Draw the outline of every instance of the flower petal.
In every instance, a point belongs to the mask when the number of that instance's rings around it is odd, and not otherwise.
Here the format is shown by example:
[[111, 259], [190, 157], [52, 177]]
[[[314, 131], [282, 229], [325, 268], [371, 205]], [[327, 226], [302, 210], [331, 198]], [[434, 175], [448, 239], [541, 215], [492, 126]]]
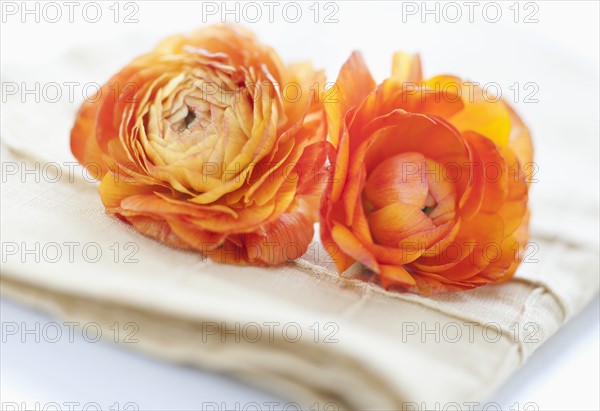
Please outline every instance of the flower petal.
[[378, 208], [382, 208], [397, 202], [401, 202], [406, 204], [410, 204], [420, 209], [424, 207], [429, 190], [428, 185], [426, 171], [426, 159], [422, 154], [413, 152], [405, 152], [388, 158], [384, 160], [370, 173], [365, 184], [364, 193], [368, 201]]
[[294, 260], [300, 257], [306, 252], [314, 234], [313, 224], [301, 213], [296, 212], [292, 213], [284, 213], [276, 220], [267, 226], [264, 234], [254, 233], [247, 234], [244, 241], [248, 256], [251, 261], [257, 259], [269, 265], [276, 265], [286, 261]]
[[342, 225], [336, 223], [331, 231], [331, 236], [336, 245], [339, 246], [340, 250], [344, 253], [368, 267], [374, 271], [378, 272], [378, 264], [371, 252], [360, 242], [352, 232]]
[[412, 83], [419, 84], [422, 80], [421, 60], [418, 54], [412, 54], [404, 52], [397, 52], [393, 55], [392, 72], [392, 77], [403, 83]]
[[407, 270], [400, 266], [380, 265], [380, 277], [382, 284], [386, 289], [393, 285], [408, 287], [416, 286], [417, 283], [413, 277]]
[[327, 117], [330, 142], [337, 148], [342, 128], [342, 123], [346, 116], [346, 113], [351, 109], [358, 106], [370, 92], [374, 90], [376, 85], [360, 53], [358, 52], [353, 52], [349, 59], [346, 61], [340, 70], [336, 83], [324, 93], [323, 99]]
[[418, 207], [411, 204], [396, 202], [370, 214], [368, 218], [370, 228], [374, 239], [379, 244], [392, 247], [397, 246], [402, 239], [435, 228], [433, 223]]

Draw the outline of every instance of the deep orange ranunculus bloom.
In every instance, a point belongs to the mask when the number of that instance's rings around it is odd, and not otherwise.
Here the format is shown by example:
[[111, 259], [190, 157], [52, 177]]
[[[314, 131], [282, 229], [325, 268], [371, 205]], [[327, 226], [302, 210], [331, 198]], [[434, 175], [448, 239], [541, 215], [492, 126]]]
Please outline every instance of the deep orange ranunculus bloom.
[[520, 263], [528, 237], [528, 187], [526, 170], [531, 166], [532, 152], [530, 134], [515, 112], [503, 101], [486, 96], [481, 89], [450, 76], [438, 76], [424, 81], [418, 56], [401, 53], [394, 55], [392, 77], [377, 86], [359, 54], [354, 53], [341, 69], [335, 86], [328, 90], [325, 96], [330, 138], [335, 148], [335, 175], [328, 184], [321, 208], [321, 238], [342, 273], [357, 260], [375, 273], [386, 288], [398, 288], [424, 294], [466, 289], [510, 279]]
[[323, 181], [321, 176], [326, 158], [326, 121], [322, 103], [312, 93], [316, 84], [324, 84], [323, 74], [314, 70], [309, 63], [284, 65], [274, 50], [260, 43], [252, 33], [236, 26], [221, 25], [204, 28], [189, 35], [177, 35], [166, 39], [151, 52], [133, 60], [100, 89], [96, 96], [82, 105], [71, 133], [71, 148], [76, 157], [101, 183], [99, 191], [107, 212], [115, 214], [141, 232], [173, 246], [200, 250], [217, 261], [274, 265], [304, 254], [312, 238]]

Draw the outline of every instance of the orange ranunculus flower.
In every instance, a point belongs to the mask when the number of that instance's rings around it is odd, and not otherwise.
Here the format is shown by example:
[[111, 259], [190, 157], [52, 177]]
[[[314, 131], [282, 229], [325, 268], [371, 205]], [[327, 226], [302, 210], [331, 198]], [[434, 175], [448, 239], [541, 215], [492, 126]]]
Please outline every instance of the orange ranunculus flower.
[[528, 238], [528, 185], [525, 171], [532, 160], [532, 148], [529, 132], [514, 111], [504, 101], [494, 101], [482, 94], [482, 90], [449, 75], [423, 80], [419, 57], [400, 52], [394, 56], [392, 77], [376, 85], [360, 55], [355, 52], [342, 68], [335, 86], [328, 90], [325, 96], [330, 138], [336, 150], [334, 179], [328, 184], [321, 208], [321, 236], [341, 273], [357, 260], [375, 273], [386, 288], [399, 287], [409, 291], [426, 294], [465, 289], [510, 279], [519, 264]]
[[322, 104], [310, 91], [324, 82], [323, 73], [314, 71], [309, 63], [284, 66], [274, 50], [260, 43], [252, 33], [235, 26], [222, 25], [205, 28], [188, 35], [177, 35], [166, 39], [151, 52], [135, 59], [103, 86], [95, 97], [82, 105], [71, 133], [71, 148], [76, 158], [101, 182], [99, 193], [108, 213], [115, 214], [142, 233], [176, 247], [197, 249], [219, 261], [271, 265], [302, 256], [311, 241], [324, 179], [320, 178], [326, 158], [326, 121]]

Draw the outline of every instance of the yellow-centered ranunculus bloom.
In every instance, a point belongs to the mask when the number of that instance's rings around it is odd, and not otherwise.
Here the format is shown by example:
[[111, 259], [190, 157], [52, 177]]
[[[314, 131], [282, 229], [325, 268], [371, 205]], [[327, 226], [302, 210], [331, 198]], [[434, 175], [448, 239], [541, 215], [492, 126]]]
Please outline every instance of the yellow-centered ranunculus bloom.
[[532, 160], [532, 148], [529, 132], [517, 115], [504, 101], [485, 98], [481, 89], [469, 87], [458, 78], [444, 75], [423, 80], [419, 57], [400, 52], [394, 56], [392, 77], [377, 86], [360, 55], [354, 53], [341, 69], [336, 85], [328, 90], [325, 101], [330, 138], [336, 150], [334, 177], [327, 187], [321, 210], [321, 236], [327, 250], [331, 251], [341, 273], [357, 260], [375, 273], [385, 287], [402, 289], [425, 294], [472, 288], [509, 279], [519, 265], [528, 237], [528, 188], [526, 171]]
[[314, 71], [309, 63], [284, 65], [274, 50], [260, 43], [252, 33], [235, 26], [220, 25], [201, 29], [189, 35], [177, 35], [166, 39], [151, 52], [135, 59], [105, 84], [95, 97], [82, 105], [71, 133], [71, 147], [75, 156], [101, 183], [99, 191], [107, 212], [116, 215], [143, 233], [175, 247], [197, 249], [216, 260], [225, 262], [273, 265], [298, 257], [305, 252], [311, 240], [324, 178], [326, 123], [322, 104], [315, 94], [316, 87], [324, 84], [323, 73]]

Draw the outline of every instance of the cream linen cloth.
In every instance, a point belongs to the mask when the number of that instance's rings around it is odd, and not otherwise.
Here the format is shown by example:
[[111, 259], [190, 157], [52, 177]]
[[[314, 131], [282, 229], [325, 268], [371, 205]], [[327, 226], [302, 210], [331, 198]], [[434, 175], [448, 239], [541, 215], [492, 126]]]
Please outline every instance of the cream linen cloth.
[[[69, 151], [68, 136], [85, 82], [104, 80], [119, 67], [100, 64], [120, 58], [106, 59], [98, 49], [75, 51], [40, 70], [36, 68], [4, 68], [2, 81], [44, 86], [50, 81], [62, 84], [63, 96], [58, 102], [35, 102], [33, 96], [7, 95], [2, 108], [2, 295], [65, 320], [98, 323], [107, 330], [113, 322], [138, 324], [137, 343], [126, 346], [176, 362], [190, 364], [232, 376], [309, 407], [317, 402], [343, 409], [396, 409], [435, 408], [435, 404], [483, 402], [544, 342], [599, 291], [597, 157], [595, 125], [576, 123], [551, 111], [539, 116], [544, 139], [537, 137], [540, 183], [532, 185], [533, 244], [515, 279], [506, 284], [429, 298], [388, 292], [371, 283], [360, 281], [360, 272], [342, 279], [333, 271], [322, 248], [313, 246], [303, 259], [278, 268], [233, 267], [203, 260], [198, 254], [173, 250], [141, 235], [115, 218], [105, 215], [97, 191], [97, 184], [86, 181]], [[7, 253], [7, 242], [30, 248], [57, 242], [63, 255], [56, 263], [34, 262], [36, 256]], [[589, 164], [596, 188], [587, 193], [585, 180], [556, 177], [577, 164]], [[81, 247], [93, 242], [103, 253], [98, 263], [84, 260]], [[71, 103], [64, 82], [80, 82]], [[78, 242], [71, 263], [64, 243]], [[135, 263], [123, 261], [132, 250]], [[24, 171], [37, 168], [39, 178]], [[121, 250], [115, 263], [114, 244]], [[47, 258], [54, 258], [54, 251], [47, 247]], [[254, 343], [257, 326], [262, 336]], [[85, 255], [94, 257], [93, 248]]]

